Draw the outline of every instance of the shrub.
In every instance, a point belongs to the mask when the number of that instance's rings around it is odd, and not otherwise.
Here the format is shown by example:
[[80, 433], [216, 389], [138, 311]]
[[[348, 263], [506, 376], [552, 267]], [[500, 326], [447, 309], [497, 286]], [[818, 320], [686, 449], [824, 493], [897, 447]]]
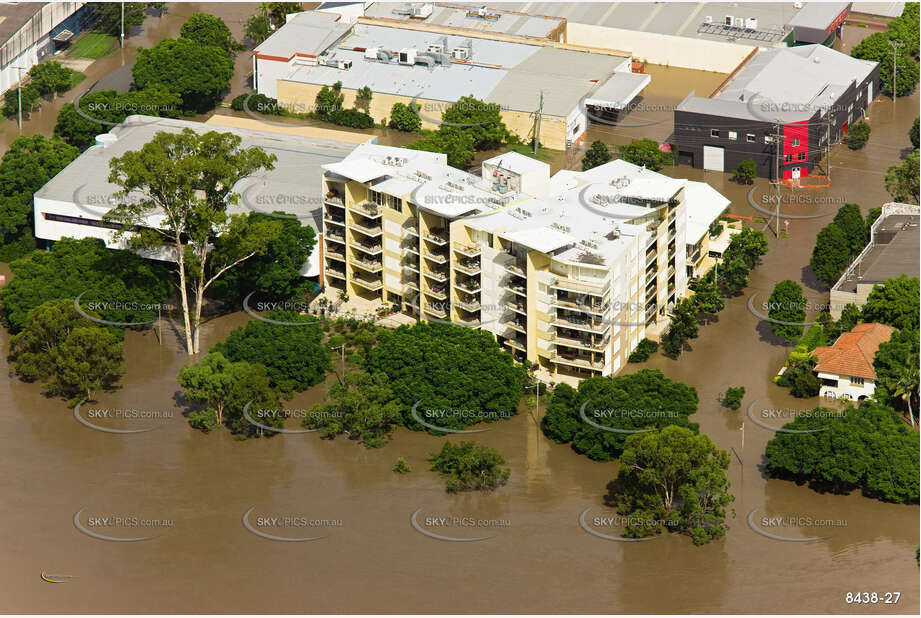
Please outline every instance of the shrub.
[[657, 351], [659, 346], [658, 342], [653, 341], [644, 337], [638, 344], [628, 358], [628, 362], [633, 363], [639, 363], [647, 361], [651, 355]]
[[852, 150], [857, 150], [863, 148], [870, 136], [871, 128], [869, 124], [862, 120], [850, 126], [847, 137], [847, 145]]

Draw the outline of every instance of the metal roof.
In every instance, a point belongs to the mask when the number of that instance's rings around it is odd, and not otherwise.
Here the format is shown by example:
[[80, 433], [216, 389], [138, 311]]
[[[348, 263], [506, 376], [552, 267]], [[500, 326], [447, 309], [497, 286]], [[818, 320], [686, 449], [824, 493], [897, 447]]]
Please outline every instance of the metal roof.
[[467, 29], [510, 36], [549, 39], [552, 32], [565, 24], [564, 18], [559, 17], [521, 12], [507, 9], [503, 4], [493, 4], [488, 6], [488, 12], [492, 15], [491, 19], [469, 16], [468, 12], [478, 10], [483, 4], [468, 5], [462, 4], [436, 3], [430, 16], [424, 19], [410, 19], [395, 12], [409, 3], [382, 3], [376, 2], [365, 10], [365, 16], [373, 18], [384, 18], [451, 28]]
[[614, 73], [603, 83], [584, 101], [586, 105], [602, 106], [608, 108], [621, 109], [629, 105], [632, 100], [650, 83], [651, 78], [648, 74], [619, 71]]
[[850, 8], [851, 3], [847, 2], [808, 2], [788, 23], [789, 26], [811, 28], [823, 30], [827, 29], [842, 12]]
[[317, 56], [349, 32], [350, 24], [338, 21], [340, 17], [336, 14], [316, 11], [306, 11], [289, 16], [287, 22], [267, 39], [253, 50], [255, 54], [281, 57], [287, 59], [298, 53]]

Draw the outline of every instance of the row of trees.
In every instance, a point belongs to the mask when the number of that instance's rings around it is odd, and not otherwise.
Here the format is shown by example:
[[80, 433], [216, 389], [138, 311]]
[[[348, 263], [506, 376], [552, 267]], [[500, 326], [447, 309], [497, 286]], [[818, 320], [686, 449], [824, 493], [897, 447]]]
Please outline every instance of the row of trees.
[[835, 283], [850, 263], [864, 248], [868, 239], [868, 228], [878, 215], [878, 211], [870, 215], [875, 215], [871, 221], [866, 221], [861, 214], [859, 204], [847, 203], [840, 208], [832, 221], [818, 233], [810, 261], [813, 272], [819, 281], [830, 288]]
[[9, 88], [4, 95], [4, 103], [0, 112], [8, 118], [14, 116], [19, 112], [21, 99], [23, 112], [27, 114], [38, 107], [40, 97], [47, 97], [52, 99], [56, 96], [64, 93], [73, 88], [85, 78], [84, 74], [63, 66], [58, 61], [46, 61], [33, 66], [26, 75], [29, 79], [24, 81], [20, 88]]
[[[618, 148], [617, 152], [621, 158], [636, 165], [643, 166], [653, 171], [658, 171], [673, 163], [673, 153], [660, 150], [658, 142], [651, 139], [639, 139]], [[592, 142], [588, 150], [582, 159], [582, 169], [585, 171], [609, 162], [613, 156], [611, 149], [601, 141], [597, 140]]]
[[676, 359], [686, 347], [687, 340], [698, 337], [698, 325], [709, 320], [724, 307], [723, 297], [727, 298], [739, 295], [749, 282], [749, 274], [768, 249], [767, 242], [762, 231], [743, 228], [739, 234], [733, 235], [721, 261], [703, 277], [690, 286], [694, 293], [689, 297], [678, 300], [672, 309], [669, 326], [662, 338], [662, 347], [666, 354]]
[[[880, 63], [880, 84], [883, 91], [893, 94], [893, 65], [896, 71], [895, 96], [906, 96], [913, 92], [919, 81], [919, 69], [916, 61], [919, 51], [919, 30], [918, 26], [919, 14], [917, 3], [906, 3], [902, 15], [889, 23], [888, 31], [871, 34], [852, 49], [851, 55], [856, 58]], [[895, 41], [900, 44], [895, 55], [895, 59], [890, 41]]]

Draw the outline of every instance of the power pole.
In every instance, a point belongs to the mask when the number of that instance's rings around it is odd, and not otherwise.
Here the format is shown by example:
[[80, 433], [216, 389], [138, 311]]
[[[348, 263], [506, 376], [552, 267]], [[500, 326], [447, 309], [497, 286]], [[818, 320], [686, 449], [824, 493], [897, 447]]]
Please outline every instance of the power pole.
[[535, 155], [538, 154], [539, 146], [539, 139], [543, 102], [543, 91], [540, 92], [539, 106], [535, 115], [534, 132], [532, 151]]
[[888, 42], [893, 49], [893, 56], [892, 79], [892, 94], [893, 102], [895, 102], [896, 96], [896, 82], [897, 64], [896, 66], [897, 58], [897, 50], [903, 43], [901, 40], [890, 39]]
[[782, 154], [780, 134], [780, 119], [775, 120], [775, 134], [774, 138], [775, 144], [775, 200], [775, 237], [779, 238], [780, 192], [781, 179], [780, 176], [780, 158]]
[[125, 24], [125, 2], [121, 2], [121, 18], [120, 41], [120, 48], [123, 48], [124, 44]]

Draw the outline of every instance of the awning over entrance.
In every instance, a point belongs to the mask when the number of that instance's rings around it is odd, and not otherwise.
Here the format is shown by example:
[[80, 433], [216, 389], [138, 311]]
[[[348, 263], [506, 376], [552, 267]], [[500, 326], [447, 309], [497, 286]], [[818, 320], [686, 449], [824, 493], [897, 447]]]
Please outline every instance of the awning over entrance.
[[651, 81], [651, 77], [647, 74], [627, 72], [614, 72], [610, 77], [585, 99], [585, 105], [611, 111], [625, 109], [633, 100]]

